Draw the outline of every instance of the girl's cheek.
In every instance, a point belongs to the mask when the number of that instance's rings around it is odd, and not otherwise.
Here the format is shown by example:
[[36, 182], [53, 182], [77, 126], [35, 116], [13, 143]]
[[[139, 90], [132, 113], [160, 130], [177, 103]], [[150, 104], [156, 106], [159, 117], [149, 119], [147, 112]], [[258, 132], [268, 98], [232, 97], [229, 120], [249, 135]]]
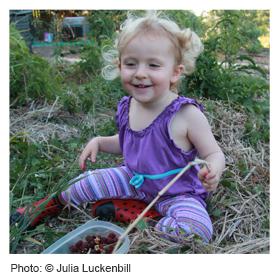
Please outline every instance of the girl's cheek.
[[120, 75], [121, 79], [125, 81], [127, 79], [131, 76], [131, 73], [129, 71], [123, 70], [120, 72]]

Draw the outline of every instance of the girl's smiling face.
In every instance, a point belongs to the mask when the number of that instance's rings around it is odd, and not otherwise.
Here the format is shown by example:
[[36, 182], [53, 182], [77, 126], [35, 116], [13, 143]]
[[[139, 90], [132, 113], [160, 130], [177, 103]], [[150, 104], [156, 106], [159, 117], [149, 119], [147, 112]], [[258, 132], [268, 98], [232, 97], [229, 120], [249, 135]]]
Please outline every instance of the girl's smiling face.
[[123, 86], [126, 91], [138, 101], [144, 103], [150, 103], [158, 100], [170, 94], [170, 85], [177, 82], [183, 69], [183, 65], [176, 65], [175, 58], [174, 47], [172, 43], [166, 36], [160, 35], [146, 35], [142, 34], [135, 37], [126, 45], [121, 54], [120, 65], [120, 75]]

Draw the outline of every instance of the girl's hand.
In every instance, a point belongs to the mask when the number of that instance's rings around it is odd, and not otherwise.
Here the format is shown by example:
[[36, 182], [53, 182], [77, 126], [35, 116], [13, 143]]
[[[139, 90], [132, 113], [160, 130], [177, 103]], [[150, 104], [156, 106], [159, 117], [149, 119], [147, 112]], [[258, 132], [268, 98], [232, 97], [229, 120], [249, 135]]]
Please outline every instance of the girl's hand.
[[79, 164], [80, 168], [84, 171], [86, 170], [86, 163], [87, 159], [90, 159], [92, 163], [95, 163], [97, 154], [98, 154], [99, 148], [99, 144], [98, 137], [96, 137], [94, 138], [88, 142], [88, 143], [81, 154], [79, 160]]
[[216, 169], [211, 167], [211, 168], [208, 169], [205, 165], [204, 167], [200, 169], [198, 173], [198, 177], [201, 181], [203, 185], [208, 192], [216, 190], [220, 179], [220, 177]]

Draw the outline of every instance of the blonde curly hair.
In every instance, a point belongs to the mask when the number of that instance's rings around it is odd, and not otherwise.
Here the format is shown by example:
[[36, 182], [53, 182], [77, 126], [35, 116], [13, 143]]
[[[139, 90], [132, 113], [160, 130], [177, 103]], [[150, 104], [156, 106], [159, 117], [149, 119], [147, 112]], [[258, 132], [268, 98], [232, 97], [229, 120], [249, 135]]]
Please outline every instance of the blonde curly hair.
[[102, 76], [107, 80], [113, 80], [119, 76], [119, 65], [121, 56], [124, 49], [131, 40], [137, 36], [142, 34], [161, 35], [168, 36], [174, 47], [175, 60], [177, 65], [184, 64], [184, 74], [189, 75], [195, 70], [195, 64], [197, 58], [203, 50], [203, 46], [201, 41], [197, 34], [188, 28], [184, 29], [180, 29], [176, 23], [165, 16], [160, 16], [160, 14], [156, 12], [149, 12], [143, 17], [138, 17], [130, 13], [129, 12], [127, 18], [120, 27], [120, 31], [117, 35], [113, 48], [103, 50], [102, 54], [105, 64], [102, 70]]

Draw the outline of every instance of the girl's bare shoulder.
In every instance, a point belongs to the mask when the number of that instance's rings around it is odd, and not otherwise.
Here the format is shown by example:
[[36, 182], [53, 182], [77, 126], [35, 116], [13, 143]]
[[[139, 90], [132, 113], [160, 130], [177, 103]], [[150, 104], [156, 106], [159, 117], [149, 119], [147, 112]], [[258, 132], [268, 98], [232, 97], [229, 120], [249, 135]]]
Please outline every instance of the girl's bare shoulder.
[[178, 125], [182, 127], [186, 127], [198, 125], [208, 123], [208, 122], [205, 116], [198, 107], [192, 104], [185, 104], [187, 105], [183, 105], [174, 117], [174, 122]]

